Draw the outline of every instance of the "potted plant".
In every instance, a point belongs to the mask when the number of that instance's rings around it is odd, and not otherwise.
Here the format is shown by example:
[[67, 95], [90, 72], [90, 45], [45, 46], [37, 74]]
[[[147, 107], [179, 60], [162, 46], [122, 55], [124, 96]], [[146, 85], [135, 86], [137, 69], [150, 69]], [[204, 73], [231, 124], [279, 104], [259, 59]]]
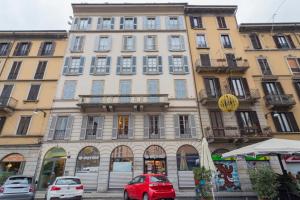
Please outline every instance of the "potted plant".
[[278, 175], [272, 171], [273, 170], [268, 167], [265, 166], [256, 168], [249, 170], [250, 177], [253, 188], [253, 189], [258, 195], [260, 199], [265, 200], [271, 200], [275, 199], [278, 195], [278, 188], [279, 184], [278, 179]]
[[196, 195], [202, 200], [207, 200], [211, 199], [211, 188], [212, 186], [210, 182], [212, 175], [211, 176], [211, 171], [206, 169], [202, 166], [203, 167], [198, 167], [193, 169], [195, 182], [196, 188]]

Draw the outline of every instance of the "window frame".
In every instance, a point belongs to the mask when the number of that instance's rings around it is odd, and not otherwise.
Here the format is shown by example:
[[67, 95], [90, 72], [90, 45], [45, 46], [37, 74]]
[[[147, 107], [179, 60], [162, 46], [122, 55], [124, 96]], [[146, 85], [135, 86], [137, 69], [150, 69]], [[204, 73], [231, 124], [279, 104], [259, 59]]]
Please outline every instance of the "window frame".
[[[61, 98], [63, 100], [74, 100], [76, 96], [77, 82], [77, 80], [65, 80], [64, 82]], [[65, 98], [65, 93], [66, 87], [65, 89], [66, 82], [72, 82], [76, 83], [74, 85], [74, 93], [72, 98]], [[70, 90], [69, 88], [68, 91]]]
[[218, 29], [228, 29], [227, 22], [226, 24], [225, 16], [216, 16], [217, 23]]
[[[233, 44], [230, 36], [228, 33], [221, 33], [220, 36], [222, 47], [224, 49], [231, 49], [233, 48]], [[229, 41], [228, 45], [227, 43], [226, 45], [226, 41]], [[224, 39], [226, 38], [229, 40]]]
[[[16, 126], [16, 131], [15, 135], [20, 136], [26, 136], [28, 133], [31, 127], [32, 117], [31, 115], [20, 115], [19, 117], [19, 121], [17, 127]], [[29, 121], [25, 134], [18, 134], [19, 128], [20, 128], [20, 124], [22, 120], [22, 118], [28, 118], [28, 117], [30, 118]]]
[[[202, 48], [206, 49], [209, 48], [207, 42], [205, 34], [201, 33], [200, 33], [196, 35], [196, 40], [197, 48]], [[204, 38], [204, 45], [203, 46], [199, 45], [199, 42], [198, 37], [202, 37], [203, 40]]]
[[[187, 80], [185, 79], [174, 79], [174, 90], [175, 88], [174, 95], [175, 93], [174, 98], [178, 100], [183, 100], [188, 98], [188, 94], [187, 87], [188, 89], [187, 84]], [[185, 91], [184, 95], [180, 95], [180, 97], [177, 92], [178, 90], [176, 85], [178, 85], [175, 83], [180, 81], [181, 83], [181, 80], [183, 84], [184, 83], [183, 87], [184, 87], [183, 91]]]
[[[39, 83], [33, 83], [35, 84], [31, 84], [31, 87], [30, 85], [27, 95], [28, 93], [27, 98], [25, 101], [39, 101], [39, 97], [41, 89], [41, 86], [43, 86]], [[29, 99], [31, 90], [33, 89], [31, 88], [35, 86], [39, 86], [37, 92], [37, 94], [35, 94], [35, 98], [33, 99]]]

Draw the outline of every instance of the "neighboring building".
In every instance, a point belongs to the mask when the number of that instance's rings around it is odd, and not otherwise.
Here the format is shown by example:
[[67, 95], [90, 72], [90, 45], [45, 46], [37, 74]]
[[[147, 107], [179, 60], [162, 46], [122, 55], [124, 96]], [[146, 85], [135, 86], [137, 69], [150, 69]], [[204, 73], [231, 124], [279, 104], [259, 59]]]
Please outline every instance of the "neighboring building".
[[181, 188], [194, 188], [192, 168], [199, 165], [200, 143], [202, 137], [198, 112], [189, 47], [184, 16], [184, 8], [186, 4], [73, 4], [74, 20], [70, 33], [69, 44], [59, 82], [54, 103], [42, 149], [39, 171], [39, 190], [45, 189], [48, 181], [59, 175], [75, 175], [81, 177], [87, 190], [106, 191], [110, 189], [121, 189], [132, 177], [144, 173], [158, 173], [167, 174], [176, 189]]
[[[300, 31], [300, 23], [254, 23], [252, 24], [241, 24], [239, 28], [242, 41], [242, 47], [245, 51], [247, 57], [251, 66], [252, 75], [255, 83], [255, 88], [258, 88], [262, 97], [261, 101], [263, 105], [261, 111], [264, 115], [271, 129], [272, 135], [277, 138], [292, 139], [300, 140], [299, 128], [300, 122], [300, 106], [299, 102], [300, 92], [300, 39], [299, 35]], [[292, 172], [295, 176], [300, 170], [300, 157], [290, 156], [284, 158], [286, 161], [287, 170]]]
[[18, 174], [35, 175], [35, 171], [38, 161], [42, 138], [46, 128], [50, 111], [56, 90], [57, 81], [59, 77], [59, 72], [63, 62], [63, 58], [67, 41], [67, 35], [66, 31], [0, 31], [0, 38], [0, 103], [0, 178], [1, 184], [8, 175]]
[[[256, 194], [252, 192], [251, 184], [248, 173], [248, 168], [253, 165], [253, 158], [248, 158], [245, 160], [225, 160], [221, 158], [222, 153], [247, 145], [270, 138], [270, 129], [267, 124], [262, 108], [263, 102], [261, 98], [262, 93], [258, 88], [252, 76], [255, 74], [255, 64], [248, 61], [248, 55], [245, 51], [243, 41], [240, 35], [235, 16], [237, 6], [186, 6], [186, 17], [189, 40], [199, 105], [201, 123], [203, 131], [209, 142], [209, 146], [211, 150], [213, 159], [218, 170], [218, 175], [216, 179], [216, 186], [217, 196], [226, 196], [232, 198], [236, 197], [240, 198], [248, 196], [255, 196]], [[229, 93], [235, 95], [239, 100], [240, 104], [238, 110], [234, 112], [223, 112], [219, 109], [218, 104], [219, 97]], [[272, 167], [277, 168], [276, 158], [270, 157]]]

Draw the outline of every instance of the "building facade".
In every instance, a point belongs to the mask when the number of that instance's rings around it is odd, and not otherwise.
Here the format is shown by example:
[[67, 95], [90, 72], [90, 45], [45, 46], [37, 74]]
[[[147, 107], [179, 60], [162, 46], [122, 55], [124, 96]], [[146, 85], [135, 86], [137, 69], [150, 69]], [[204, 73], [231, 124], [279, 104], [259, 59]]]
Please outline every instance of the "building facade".
[[5, 180], [7, 176], [18, 174], [25, 174], [34, 176], [38, 161], [41, 143], [47, 124], [52, 103], [55, 96], [57, 81], [59, 77], [59, 72], [62, 65], [63, 57], [67, 40], [67, 31], [2, 31], [0, 33], [0, 87], [1, 92], [0, 99], [0, 129], [1, 133], [0, 140], [0, 165], [1, 183]]
[[112, 189], [121, 189], [131, 178], [142, 173], [158, 173], [167, 174], [176, 189], [194, 187], [192, 168], [199, 165], [200, 141], [202, 135], [195, 92], [192, 68], [184, 14], [185, 4], [73, 4], [74, 19], [70, 33], [70, 37], [52, 110], [42, 149], [40, 166], [38, 170], [39, 178], [39, 189], [45, 189], [47, 182], [56, 176], [63, 175], [75, 175], [80, 177], [88, 190], [106, 191]]

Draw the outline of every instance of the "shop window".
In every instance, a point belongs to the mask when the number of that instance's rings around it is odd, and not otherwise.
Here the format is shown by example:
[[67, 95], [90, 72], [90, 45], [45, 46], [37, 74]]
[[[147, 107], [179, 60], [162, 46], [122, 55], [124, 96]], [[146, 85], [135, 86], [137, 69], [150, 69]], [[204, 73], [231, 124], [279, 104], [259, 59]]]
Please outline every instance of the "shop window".
[[22, 174], [25, 164], [25, 158], [20, 154], [15, 153], [7, 156], [3, 159], [1, 160], [0, 165], [0, 184], [3, 184], [8, 177], [13, 175]]
[[157, 174], [162, 174], [167, 175], [167, 169], [166, 160], [167, 162], [165, 150], [161, 147], [156, 145], [152, 145], [147, 148], [144, 153], [144, 173]]
[[184, 145], [179, 148], [177, 152], [177, 170], [180, 171], [192, 171], [194, 167], [199, 167], [200, 163], [199, 155], [197, 150], [193, 147], [189, 145]]
[[112, 152], [110, 160], [110, 171], [113, 172], [132, 172], [133, 168], [133, 153], [131, 149], [128, 147], [123, 145], [115, 148]]

